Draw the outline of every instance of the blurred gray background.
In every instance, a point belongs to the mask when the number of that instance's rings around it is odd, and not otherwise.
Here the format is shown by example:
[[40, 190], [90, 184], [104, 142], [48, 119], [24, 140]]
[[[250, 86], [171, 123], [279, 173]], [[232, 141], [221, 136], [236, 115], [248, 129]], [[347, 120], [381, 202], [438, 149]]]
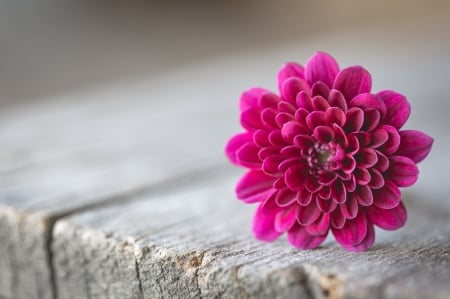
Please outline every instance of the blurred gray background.
[[[22, 104], [99, 85], [110, 84], [177, 68], [203, 60], [225, 55], [238, 55], [243, 52], [257, 54], [274, 48], [273, 53], [282, 53], [283, 49], [302, 49], [306, 52], [318, 50], [316, 46], [326, 46], [326, 51], [335, 52], [341, 55], [353, 48], [356, 58], [364, 58], [368, 48], [367, 41], [372, 41], [386, 52], [379, 52], [379, 56], [399, 48], [397, 58], [408, 61], [408, 56], [412, 51], [414, 60], [418, 57], [425, 59], [438, 55], [450, 58], [449, 50], [450, 37], [450, 0], [428, 1], [423, 0], [395, 1], [388, 0], [374, 1], [345, 0], [341, 1], [145, 1], [100, 1], [2, 0], [0, 4], [0, 100], [3, 105]], [[294, 60], [305, 56], [285, 57], [281, 54], [271, 54], [276, 57], [273, 64], [281, 65], [283, 59]], [[329, 43], [314, 42], [318, 39]]]

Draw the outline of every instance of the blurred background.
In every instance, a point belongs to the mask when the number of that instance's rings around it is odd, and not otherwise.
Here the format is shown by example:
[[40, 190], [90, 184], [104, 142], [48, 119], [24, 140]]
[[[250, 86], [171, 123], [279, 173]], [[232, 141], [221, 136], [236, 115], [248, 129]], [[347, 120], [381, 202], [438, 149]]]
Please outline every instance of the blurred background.
[[[337, 54], [338, 60], [347, 59], [350, 50], [358, 58], [347, 61], [363, 62], [376, 51], [379, 57], [397, 49], [403, 54], [390, 59], [407, 59], [411, 52], [415, 54], [414, 58], [426, 59], [444, 53], [450, 60], [450, 1], [402, 0], [361, 1], [355, 0], [329, 1], [296, 1], [292, 0], [272, 1], [113, 1], [1, 0], [0, 5], [0, 99], [2, 104], [21, 104], [100, 85], [178, 68], [199, 61], [225, 55], [239, 55], [242, 51], [258, 54], [270, 49], [276, 65], [280, 65], [285, 60], [303, 60], [319, 48]], [[380, 47], [371, 51], [368, 42]], [[300, 53], [293, 58], [292, 53]]]

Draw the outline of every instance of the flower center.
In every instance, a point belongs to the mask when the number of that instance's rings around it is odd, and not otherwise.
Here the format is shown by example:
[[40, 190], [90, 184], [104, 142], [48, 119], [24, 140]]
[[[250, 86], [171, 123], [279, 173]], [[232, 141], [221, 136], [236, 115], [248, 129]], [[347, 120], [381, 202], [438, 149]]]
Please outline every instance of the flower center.
[[330, 143], [326, 144], [316, 143], [313, 147], [309, 148], [308, 153], [307, 160], [310, 167], [312, 173], [319, 173], [325, 171], [331, 171], [332, 166], [335, 162], [335, 155], [336, 151], [335, 149], [336, 147], [334, 143]]

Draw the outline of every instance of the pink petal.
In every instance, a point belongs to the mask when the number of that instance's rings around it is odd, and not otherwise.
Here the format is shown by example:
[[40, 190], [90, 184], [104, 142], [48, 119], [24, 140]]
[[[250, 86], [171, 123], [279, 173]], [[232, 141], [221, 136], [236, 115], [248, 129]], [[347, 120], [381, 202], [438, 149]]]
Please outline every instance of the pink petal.
[[380, 152], [376, 150], [377, 155], [378, 157], [378, 161], [376, 165], [374, 167], [378, 169], [381, 173], [382, 172], [386, 171], [389, 167], [389, 160], [385, 155]]
[[329, 213], [335, 210], [337, 206], [337, 204], [334, 200], [330, 199], [324, 199], [318, 196], [316, 199], [316, 202], [318, 207], [321, 211], [325, 213]]
[[339, 204], [340, 204], [344, 203], [347, 198], [347, 195], [346, 188], [344, 188], [343, 183], [339, 180], [338, 180], [333, 184], [331, 186], [331, 196], [334, 201]]
[[344, 246], [351, 245], [355, 245], [361, 243], [367, 235], [368, 227], [365, 213], [360, 212], [355, 219], [347, 220], [345, 224], [341, 229], [337, 229], [332, 226], [332, 231], [334, 235], [337, 242]]
[[392, 126], [398, 129], [400, 129], [407, 120], [410, 114], [411, 109], [410, 105], [405, 96], [393, 91], [387, 90], [376, 93], [384, 102], [387, 108], [387, 112], [383, 118], [383, 122]]
[[331, 223], [333, 227], [337, 229], [341, 229], [344, 225], [346, 221], [346, 219], [342, 214], [340, 211], [340, 209], [336, 209], [332, 212], [331, 217]]
[[264, 172], [268, 175], [277, 177], [282, 175], [279, 170], [278, 167], [282, 161], [284, 161], [285, 158], [281, 155], [273, 155], [264, 159], [264, 160], [261, 167]]
[[303, 80], [299, 78], [295, 77], [290, 77], [283, 82], [282, 87], [280, 91], [283, 99], [290, 103], [295, 104], [296, 102], [296, 98], [299, 92], [303, 91], [309, 94], [310, 94], [310, 86]]
[[296, 197], [297, 193], [295, 191], [295, 193], [290, 190], [287, 188], [282, 188], [277, 194], [275, 198], [275, 201], [277, 205], [284, 208], [289, 206], [296, 201]]
[[319, 126], [326, 125], [325, 113], [322, 111], [312, 111], [306, 118], [306, 122], [310, 130], [314, 130], [315, 127]]
[[373, 149], [369, 148], [363, 148], [355, 155], [355, 159], [357, 162], [358, 166], [362, 167], [367, 168], [373, 167], [377, 162], [378, 161], [378, 157], [376, 153]]
[[[275, 121], [278, 127], [282, 128], [284, 124], [285, 124], [291, 121], [295, 121], [295, 118], [293, 114], [284, 112], [281, 112], [277, 114], [275, 118]], [[285, 102], [281, 102], [284, 103], [289, 105], [289, 103]]]
[[278, 147], [283, 147], [288, 145], [288, 144], [284, 139], [281, 133], [281, 130], [274, 130], [268, 134], [268, 139], [271, 145]]
[[314, 109], [312, 102], [312, 100], [309, 94], [305, 92], [300, 92], [296, 97], [296, 104], [298, 108], [303, 108], [308, 111], [313, 111]]
[[261, 124], [262, 122], [262, 128], [275, 129], [279, 128], [277, 123], [276, 121], [276, 117], [278, 112], [276, 109], [272, 108], [265, 108], [260, 114]]
[[354, 252], [362, 252], [367, 250], [373, 246], [375, 239], [375, 232], [374, 227], [371, 223], [367, 223], [367, 234], [365, 238], [364, 238], [362, 242], [355, 245], [343, 245], [344, 248], [349, 251]]
[[242, 146], [236, 153], [237, 161], [238, 165], [239, 165], [252, 169], [261, 167], [261, 161], [258, 156], [258, 151], [259, 153], [260, 148], [252, 143], [248, 143]]
[[258, 155], [259, 159], [263, 161], [264, 160], [270, 156], [275, 155], [279, 155], [280, 153], [280, 151], [278, 147], [272, 146], [268, 146], [259, 150]]
[[417, 181], [419, 172], [417, 167], [414, 161], [409, 158], [402, 156], [391, 156], [389, 159], [390, 163], [389, 170], [388, 168], [386, 177], [392, 181], [396, 185], [399, 187], [407, 187], [413, 185]]
[[291, 209], [283, 210], [277, 213], [275, 217], [274, 225], [274, 229], [278, 232], [282, 233], [287, 231], [291, 229], [292, 227], [296, 222], [296, 210], [297, 209], [293, 208]]
[[317, 81], [312, 85], [312, 89], [311, 92], [313, 96], [320, 96], [326, 98], [328, 98], [330, 91], [330, 87], [321, 81]]
[[331, 87], [340, 68], [334, 58], [327, 54], [322, 52], [318, 52], [310, 58], [307, 62], [305, 66], [305, 73], [306, 81], [311, 85], [317, 81], [321, 81]]
[[388, 140], [389, 136], [386, 130], [382, 129], [376, 129], [376, 130], [372, 132], [371, 136], [370, 147], [373, 148], [377, 148], [382, 145]]
[[366, 185], [370, 182], [371, 178], [371, 176], [369, 172], [366, 168], [356, 168], [354, 171], [353, 175], [354, 175], [356, 183], [359, 185]]
[[363, 124], [364, 118], [364, 114], [362, 110], [360, 108], [356, 107], [352, 107], [347, 111], [346, 116], [347, 121], [344, 129], [347, 133], [358, 131], [360, 130]]
[[369, 221], [381, 228], [387, 230], [395, 230], [401, 227], [406, 223], [407, 217], [407, 212], [401, 200], [398, 205], [391, 209], [383, 209], [376, 206], [373, 206], [368, 209], [368, 213]]
[[401, 140], [399, 133], [397, 129], [389, 125], [384, 125], [380, 127], [386, 131], [388, 135], [388, 139], [383, 145], [378, 148], [378, 150], [382, 152], [386, 155], [390, 155], [394, 153], [398, 150]]
[[281, 92], [283, 84], [288, 78], [295, 77], [302, 79], [306, 78], [305, 77], [304, 73], [304, 69], [300, 64], [293, 62], [289, 62], [285, 64], [284, 64], [279, 71], [277, 76], [278, 88]]
[[299, 206], [297, 210], [297, 220], [300, 224], [304, 225], [308, 225], [316, 221], [320, 216], [322, 212], [316, 207], [315, 203], [313, 203], [308, 206]]
[[241, 133], [232, 137], [228, 142], [225, 148], [225, 153], [229, 160], [233, 163], [239, 165], [238, 161], [237, 160], [236, 152], [245, 144], [253, 142], [252, 141], [252, 134], [250, 133]]
[[294, 105], [285, 101], [280, 101], [277, 105], [277, 109], [281, 112], [283, 112], [291, 114], [295, 114], [296, 110], [297, 110]]
[[306, 134], [308, 133], [308, 129], [296, 121], [289, 121], [282, 126], [281, 133], [286, 142], [292, 143], [294, 138], [298, 135], [301, 134]]
[[241, 111], [244, 111], [251, 108], [257, 108], [258, 104], [258, 100], [261, 95], [269, 91], [265, 90], [267, 89], [259, 88], [252, 88], [243, 92], [240, 97], [239, 106]]
[[277, 213], [282, 209], [276, 204], [275, 199], [279, 191], [274, 191], [270, 196], [259, 205], [259, 207], [264, 214], [275, 214]]
[[305, 188], [296, 193], [297, 195], [296, 199], [298, 204], [302, 206], [309, 206], [312, 200], [312, 194]]
[[362, 206], [370, 206], [372, 205], [374, 200], [371, 188], [366, 185], [364, 186], [360, 185], [360, 187], [359, 185], [354, 193], [353, 193], [356, 198], [357, 202]]
[[313, 249], [319, 246], [326, 238], [326, 234], [325, 234], [321, 236], [313, 236], [309, 234], [308, 233], [305, 228], [299, 225], [294, 225], [294, 227], [289, 230], [288, 233], [288, 241], [294, 246], [300, 249]]
[[370, 92], [371, 88], [371, 78], [370, 74], [367, 70], [360, 66], [354, 66], [343, 69], [338, 73], [334, 82], [333, 88], [339, 90], [344, 96], [348, 103], [356, 96], [362, 93], [366, 93]]
[[364, 110], [364, 121], [363, 125], [362, 130], [365, 131], [369, 132], [373, 130], [379, 125], [380, 119], [381, 118], [379, 110], [372, 108], [367, 108], [365, 109]]
[[401, 192], [399, 188], [393, 183], [390, 181], [385, 181], [385, 183], [383, 187], [379, 189], [375, 190], [373, 190], [374, 201], [374, 205], [382, 209], [391, 209], [395, 207], [400, 203], [401, 197]]
[[326, 110], [325, 117], [328, 125], [332, 125], [335, 124], [340, 127], [341, 127], [345, 124], [346, 120], [346, 118], [345, 114], [341, 108], [335, 107], [331, 107]]
[[320, 236], [328, 233], [328, 232], [330, 225], [330, 221], [331, 217], [329, 213], [322, 213], [321, 217], [315, 222], [305, 227], [307, 232], [311, 235], [314, 236]]
[[346, 202], [340, 205], [340, 210], [343, 216], [347, 219], [352, 219], [356, 217], [358, 212], [358, 203], [356, 198], [354, 194], [352, 193], [348, 193]]
[[255, 213], [253, 220], [253, 232], [255, 237], [260, 240], [267, 241], [272, 241], [279, 237], [281, 233], [276, 231], [274, 227], [274, 224], [276, 213], [264, 213], [262, 210], [262, 205], [259, 205]]
[[286, 171], [285, 176], [285, 180], [286, 184], [291, 190], [296, 191], [303, 189], [305, 185], [307, 178], [307, 174], [306, 169], [302, 164], [298, 164], [291, 167]]
[[373, 167], [370, 171], [371, 179], [369, 185], [372, 189], [378, 189], [384, 186], [385, 182], [383, 175], [380, 172], [380, 171], [374, 168]]
[[[279, 164], [278, 166], [278, 170], [283, 173], [284, 173], [290, 168], [293, 166], [300, 164], [302, 167], [306, 167], [306, 163], [302, 160], [299, 160], [298, 156], [300, 156], [300, 153], [298, 153], [298, 155], [291, 158], [286, 159]], [[282, 151], [284, 151], [287, 149], [285, 148], [284, 147]], [[298, 148], [294, 148], [298, 151], [300, 150]]]
[[347, 111], [348, 107], [345, 99], [343, 95], [339, 90], [333, 89], [332, 89], [329, 94], [329, 95], [328, 99], [331, 106], [340, 108], [345, 112]]
[[261, 115], [260, 111], [257, 110], [252, 108], [249, 108], [241, 113], [240, 119], [240, 123], [242, 127], [250, 131], [255, 131], [253, 130], [261, 129], [265, 127], [262, 122], [261, 119]]
[[275, 94], [270, 92], [266, 92], [261, 95], [258, 100], [258, 106], [261, 110], [265, 108], [277, 108], [278, 103], [282, 100], [280, 98], [279, 96]]
[[321, 96], [314, 96], [312, 99], [313, 106], [315, 110], [322, 111], [326, 111], [330, 106], [327, 100]]
[[359, 107], [363, 109], [368, 109], [373, 108], [379, 111], [382, 117], [386, 114], [386, 106], [384, 102], [376, 95], [368, 93], [363, 93], [356, 95], [350, 102], [350, 106]]
[[405, 130], [399, 132], [400, 136], [400, 144], [396, 155], [408, 157], [416, 163], [420, 162], [428, 155], [431, 150], [434, 139], [422, 132], [414, 130]]
[[317, 141], [323, 143], [327, 143], [331, 142], [334, 138], [334, 130], [327, 126], [318, 126], [314, 129], [313, 134], [314, 138], [315, 137]]
[[298, 146], [299, 148], [306, 149], [311, 146], [314, 145], [314, 141], [312, 137], [305, 135], [297, 135], [294, 139], [293, 141], [294, 145]]
[[263, 201], [274, 191], [272, 186], [274, 179], [273, 177], [267, 175], [261, 171], [257, 170], [253, 170], [248, 172], [241, 178], [237, 184], [236, 189], [237, 198], [242, 200], [247, 203], [251, 203]]

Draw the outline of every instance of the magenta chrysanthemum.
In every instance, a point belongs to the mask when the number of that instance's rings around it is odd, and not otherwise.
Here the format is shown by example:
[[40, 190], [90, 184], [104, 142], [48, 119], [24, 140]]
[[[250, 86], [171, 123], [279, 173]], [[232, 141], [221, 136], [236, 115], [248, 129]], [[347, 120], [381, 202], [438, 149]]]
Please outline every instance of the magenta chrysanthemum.
[[245, 131], [231, 138], [226, 147], [226, 154], [232, 163], [249, 169], [236, 186], [237, 197], [246, 203], [258, 203], [253, 224], [253, 231], [257, 239], [272, 241], [286, 231], [290, 244], [301, 249], [311, 249], [320, 245], [331, 230], [337, 242], [349, 251], [364, 251], [372, 246], [375, 238], [374, 225], [386, 230], [394, 230], [404, 226], [408, 214], [401, 200], [400, 187], [412, 186], [416, 181], [419, 173], [416, 164], [425, 158], [431, 149], [433, 139], [418, 130], [400, 130], [410, 115], [410, 106], [404, 95], [388, 90], [371, 94], [371, 77], [368, 71], [359, 65], [340, 70], [336, 61], [326, 53], [318, 52], [307, 61], [305, 68], [296, 63], [286, 63], [278, 73], [279, 95], [262, 88], [252, 88], [242, 94], [240, 100], [241, 124]]

